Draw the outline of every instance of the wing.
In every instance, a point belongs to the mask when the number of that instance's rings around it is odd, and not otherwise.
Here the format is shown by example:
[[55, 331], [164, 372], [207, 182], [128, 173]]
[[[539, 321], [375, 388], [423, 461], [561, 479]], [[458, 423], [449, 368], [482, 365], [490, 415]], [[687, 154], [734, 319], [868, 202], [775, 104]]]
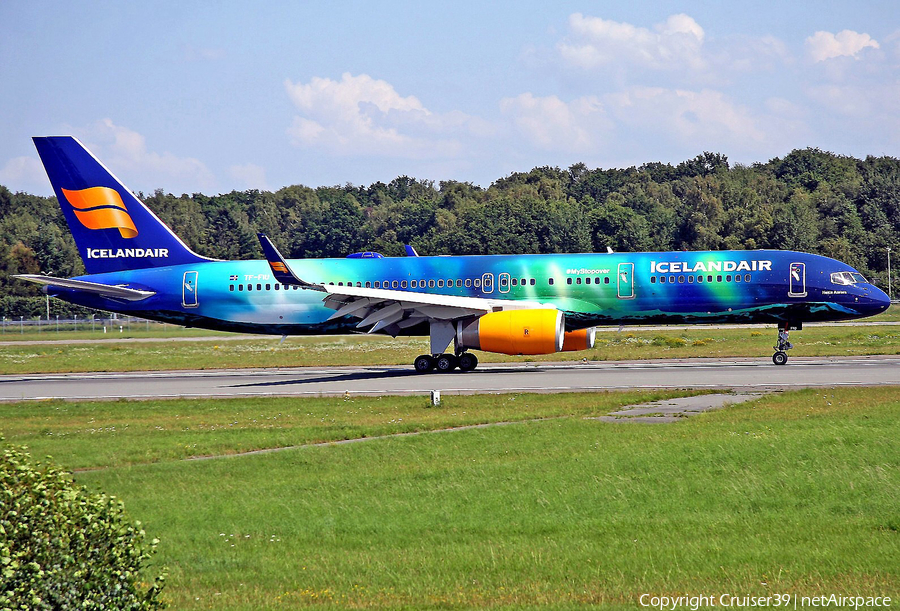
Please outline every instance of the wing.
[[101, 296], [129, 301], [139, 301], [155, 295], [155, 292], [132, 289], [123, 286], [109, 285], [79, 280], [60, 278], [38, 275], [15, 275], [14, 277], [44, 285], [97, 294]]
[[448, 323], [459, 320], [479, 317], [488, 313], [512, 309], [543, 309], [556, 307], [533, 301], [520, 301], [467, 297], [408, 291], [347, 286], [321, 285], [305, 281], [296, 276], [278, 250], [264, 234], [258, 234], [264, 253], [276, 279], [285, 284], [295, 284], [301, 287], [326, 293], [323, 304], [335, 311], [328, 320], [349, 316], [361, 319], [357, 326], [360, 330], [368, 327], [368, 333], [381, 331], [395, 336], [405, 329], [424, 322]]

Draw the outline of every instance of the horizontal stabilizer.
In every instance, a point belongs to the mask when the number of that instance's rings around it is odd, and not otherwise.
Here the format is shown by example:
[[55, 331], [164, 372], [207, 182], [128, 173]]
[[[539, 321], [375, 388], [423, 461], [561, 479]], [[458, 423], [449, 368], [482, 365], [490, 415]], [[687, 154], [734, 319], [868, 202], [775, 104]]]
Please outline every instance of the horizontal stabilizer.
[[108, 285], [80, 280], [69, 279], [38, 275], [15, 275], [14, 277], [48, 286], [97, 294], [101, 296], [129, 301], [139, 301], [155, 295], [155, 292], [132, 289], [121, 286]]

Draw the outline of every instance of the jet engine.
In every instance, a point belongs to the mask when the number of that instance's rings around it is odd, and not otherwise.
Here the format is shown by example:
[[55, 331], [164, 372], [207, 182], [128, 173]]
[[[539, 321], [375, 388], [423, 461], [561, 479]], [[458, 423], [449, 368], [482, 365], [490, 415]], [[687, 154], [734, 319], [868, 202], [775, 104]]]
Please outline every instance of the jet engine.
[[595, 342], [596, 330], [593, 326], [585, 329], [581, 329], [565, 333], [562, 351], [580, 351], [594, 348]]
[[461, 322], [457, 328], [457, 342], [459, 347], [513, 355], [530, 355], [555, 353], [562, 349], [565, 334], [563, 313], [555, 309], [524, 309], [488, 313], [473, 321]]

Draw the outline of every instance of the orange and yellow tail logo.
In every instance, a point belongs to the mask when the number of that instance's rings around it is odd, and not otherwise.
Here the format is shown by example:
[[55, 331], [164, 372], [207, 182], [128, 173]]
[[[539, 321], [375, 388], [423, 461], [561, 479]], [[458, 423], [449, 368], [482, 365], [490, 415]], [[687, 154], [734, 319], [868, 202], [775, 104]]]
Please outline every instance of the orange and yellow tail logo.
[[90, 229], [100, 229], [117, 228], [122, 238], [134, 238], [139, 234], [118, 192], [113, 189], [105, 187], [93, 187], [81, 190], [72, 190], [62, 189], [63, 194], [74, 209], [74, 213], [82, 225]]
[[270, 262], [270, 266], [274, 272], [278, 272], [287, 273], [287, 270], [285, 264], [281, 262]]

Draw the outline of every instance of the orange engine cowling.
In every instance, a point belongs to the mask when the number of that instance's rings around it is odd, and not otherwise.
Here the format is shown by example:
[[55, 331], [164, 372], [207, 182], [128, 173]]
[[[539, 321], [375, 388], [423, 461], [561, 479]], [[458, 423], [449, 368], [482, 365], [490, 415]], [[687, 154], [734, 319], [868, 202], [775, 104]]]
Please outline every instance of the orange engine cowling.
[[564, 342], [562, 351], [578, 351], [592, 349], [595, 344], [596, 330], [593, 326], [585, 329], [581, 329], [565, 333]]
[[553, 309], [523, 309], [488, 313], [473, 321], [460, 323], [457, 328], [457, 340], [459, 347], [475, 349], [511, 355], [530, 355], [555, 353], [562, 349], [565, 332], [563, 312]]

